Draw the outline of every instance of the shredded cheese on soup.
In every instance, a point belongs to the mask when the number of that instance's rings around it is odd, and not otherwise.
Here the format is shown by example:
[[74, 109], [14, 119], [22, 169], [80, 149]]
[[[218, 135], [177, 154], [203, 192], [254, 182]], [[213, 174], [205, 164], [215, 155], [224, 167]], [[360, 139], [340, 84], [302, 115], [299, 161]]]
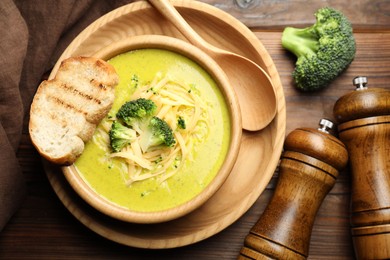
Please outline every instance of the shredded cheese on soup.
[[[197, 89], [193, 86], [185, 85], [177, 81], [158, 75], [148, 84], [137, 87], [131, 98], [133, 100], [140, 98], [150, 99], [157, 105], [156, 116], [166, 121], [173, 131], [176, 142], [173, 147], [160, 146], [150, 147], [147, 151], [143, 152], [140, 146], [139, 138], [123, 148], [120, 152], [110, 153], [109, 158], [116, 158], [122, 161], [127, 169], [123, 177], [126, 185], [130, 185], [135, 182], [146, 180], [150, 178], [157, 178], [161, 184], [171, 177], [181, 169], [187, 160], [193, 160], [192, 153], [196, 148], [196, 144], [204, 141], [209, 135], [211, 120], [207, 104], [199, 96]], [[109, 138], [108, 133], [112, 123], [117, 118], [111, 117], [104, 120], [94, 136], [93, 141], [100, 146], [105, 146], [105, 149], [109, 150]], [[179, 119], [185, 121], [185, 129], [181, 128], [178, 124]]]

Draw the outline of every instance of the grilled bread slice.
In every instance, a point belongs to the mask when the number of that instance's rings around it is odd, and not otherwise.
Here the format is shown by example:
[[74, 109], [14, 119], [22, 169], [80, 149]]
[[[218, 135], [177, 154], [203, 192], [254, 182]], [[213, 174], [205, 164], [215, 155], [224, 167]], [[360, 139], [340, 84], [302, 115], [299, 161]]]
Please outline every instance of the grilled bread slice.
[[118, 84], [119, 78], [113, 66], [102, 60], [91, 57], [71, 57], [62, 62], [54, 78], [50, 80], [43, 81], [38, 88], [31, 105], [29, 127], [30, 136], [33, 144], [41, 155], [48, 160], [54, 163], [62, 165], [68, 165], [73, 163], [84, 150], [84, 143], [91, 138], [98, 123], [104, 118], [111, 108], [114, 100], [115, 92], [115, 86]]

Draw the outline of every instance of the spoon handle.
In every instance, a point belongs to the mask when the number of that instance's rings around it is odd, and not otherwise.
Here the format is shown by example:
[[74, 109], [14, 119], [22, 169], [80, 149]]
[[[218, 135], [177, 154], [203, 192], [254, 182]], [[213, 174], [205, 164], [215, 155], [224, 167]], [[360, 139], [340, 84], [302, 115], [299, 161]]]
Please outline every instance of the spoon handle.
[[168, 0], [148, 0], [159, 12], [162, 15], [173, 24], [174, 24], [177, 29], [193, 44], [204, 51], [207, 50], [208, 43], [190, 26], [175, 8]]

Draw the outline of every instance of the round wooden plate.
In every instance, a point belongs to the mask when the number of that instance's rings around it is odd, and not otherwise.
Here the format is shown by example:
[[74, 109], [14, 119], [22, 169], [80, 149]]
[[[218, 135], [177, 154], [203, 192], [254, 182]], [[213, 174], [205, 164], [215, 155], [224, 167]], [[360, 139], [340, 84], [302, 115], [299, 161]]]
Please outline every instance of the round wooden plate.
[[[269, 73], [276, 91], [278, 104], [278, 112], [272, 123], [266, 128], [258, 132], [243, 132], [241, 147], [236, 164], [227, 180], [214, 196], [198, 209], [183, 217], [172, 221], [160, 224], [137, 224], [122, 222], [111, 218], [100, 213], [91, 207], [75, 194], [63, 176], [61, 169], [45, 162], [45, 169], [49, 180], [54, 190], [64, 205], [77, 219], [91, 230], [108, 239], [125, 245], [142, 248], [174, 248], [194, 243], [207, 238], [219, 232], [234, 222], [250, 208], [260, 195], [270, 180], [277, 166], [281, 152], [285, 135], [286, 121], [285, 101], [282, 87], [274, 63], [262, 44], [250, 30], [233, 17], [219, 9], [203, 3], [188, 1], [173, 1], [177, 9], [196, 31], [209, 42], [219, 47], [248, 57], [265, 69]], [[71, 56], [84, 55], [91, 55], [112, 42], [132, 35], [155, 34], [166, 35], [186, 40], [175, 28], [146, 2], [140, 1], [119, 8], [107, 14], [96, 21], [79, 34], [63, 53], [53, 70], [56, 71], [61, 61]]]

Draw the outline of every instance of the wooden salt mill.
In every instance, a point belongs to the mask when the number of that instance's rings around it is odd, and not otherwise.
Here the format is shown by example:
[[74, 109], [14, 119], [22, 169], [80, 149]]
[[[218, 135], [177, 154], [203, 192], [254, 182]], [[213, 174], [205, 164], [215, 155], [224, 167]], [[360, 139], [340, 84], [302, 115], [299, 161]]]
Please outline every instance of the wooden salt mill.
[[319, 129], [299, 128], [291, 132], [286, 138], [284, 145], [284, 150], [281, 159], [278, 182], [273, 197], [260, 218], [245, 239], [244, 246], [241, 250], [238, 259], [306, 259], [308, 255], [311, 232], [316, 214], [325, 196], [334, 185], [339, 171], [346, 166], [348, 158], [347, 151], [343, 143], [329, 133], [328, 129], [333, 127], [333, 122], [322, 118]]
[[390, 93], [390, 89], [366, 88], [367, 77], [357, 77], [352, 81], [357, 88], [339, 99], [334, 106], [334, 114], [339, 123], [339, 137], [345, 144], [349, 153], [352, 180], [351, 195], [351, 230], [356, 257], [360, 259], [390, 259], [390, 253]]

